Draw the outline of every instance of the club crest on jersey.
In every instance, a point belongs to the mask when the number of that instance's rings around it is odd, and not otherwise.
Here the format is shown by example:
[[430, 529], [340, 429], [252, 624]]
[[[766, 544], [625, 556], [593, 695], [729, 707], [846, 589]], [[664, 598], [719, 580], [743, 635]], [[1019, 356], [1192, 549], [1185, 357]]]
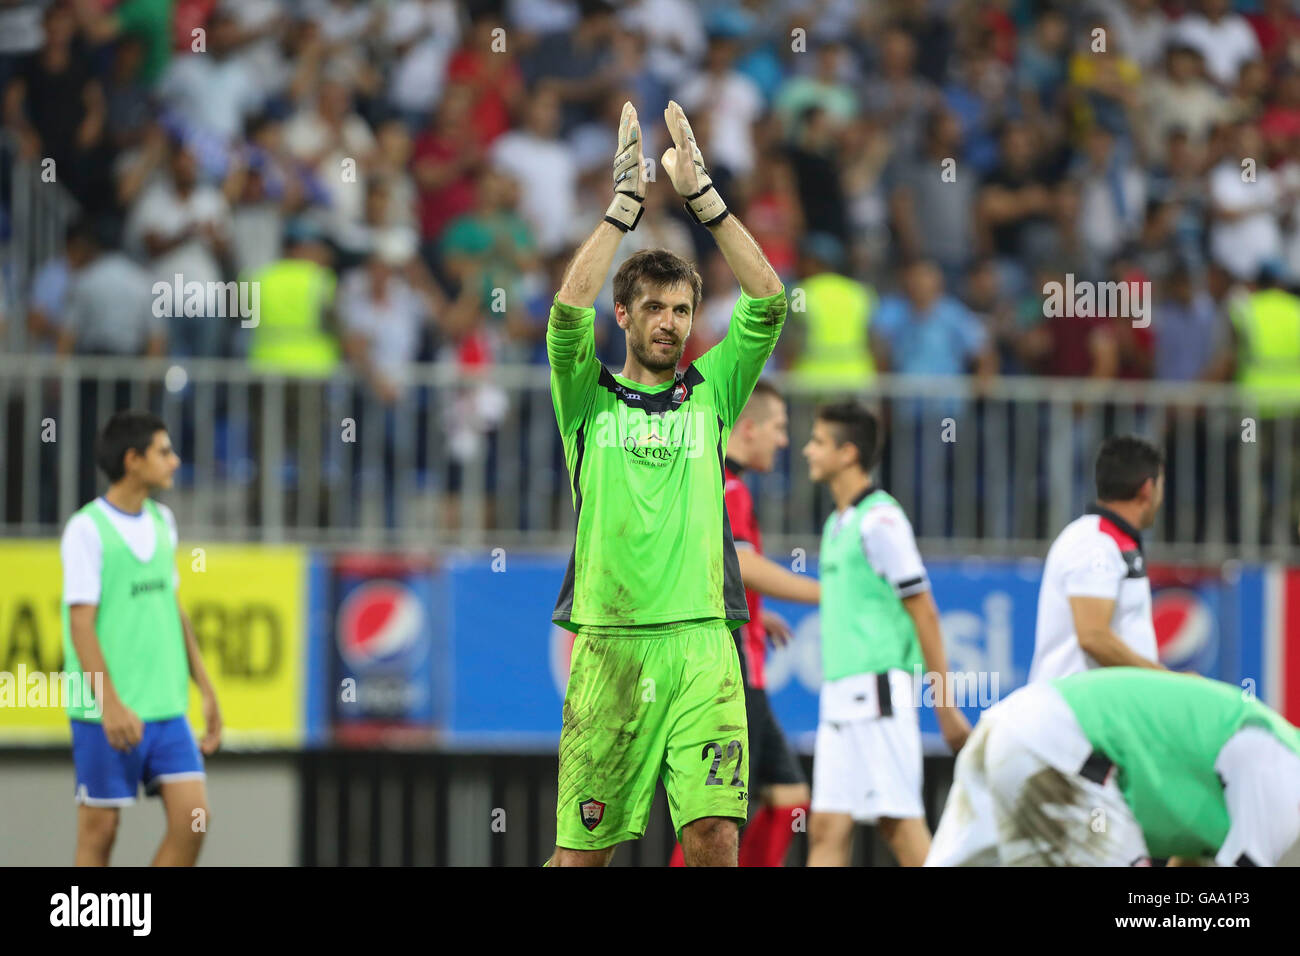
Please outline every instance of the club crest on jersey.
[[684, 382], [679, 382], [673, 390], [672, 398], [673, 404], [679, 404], [685, 400], [687, 393], [687, 389]]
[[605, 804], [593, 798], [579, 804], [580, 817], [583, 824], [589, 831], [593, 831], [602, 820]]

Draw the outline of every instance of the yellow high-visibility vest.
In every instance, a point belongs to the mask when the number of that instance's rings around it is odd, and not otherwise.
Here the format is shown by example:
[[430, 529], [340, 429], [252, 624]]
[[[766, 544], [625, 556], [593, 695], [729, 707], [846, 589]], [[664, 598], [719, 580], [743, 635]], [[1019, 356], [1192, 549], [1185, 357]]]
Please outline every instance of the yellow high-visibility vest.
[[302, 259], [283, 259], [268, 265], [253, 275], [250, 280], [258, 283], [259, 295], [258, 323], [253, 329], [249, 360], [252, 367], [304, 377], [325, 377], [335, 371], [341, 358], [338, 340], [324, 328], [325, 311], [334, 298], [336, 280], [332, 271], [316, 263]]
[[[1242, 387], [1262, 400], [1267, 396], [1300, 397], [1300, 299], [1284, 290], [1272, 288], [1258, 291], [1248, 296], [1239, 308], [1230, 311], [1239, 339], [1237, 378]], [[1283, 410], [1273, 403], [1261, 402], [1260, 413], [1263, 417], [1275, 417]]]
[[[858, 388], [875, 377], [876, 370], [869, 346], [868, 327], [876, 303], [874, 294], [869, 286], [839, 274], [827, 272], [799, 281], [791, 292], [790, 320], [804, 322], [806, 336], [802, 352], [794, 362], [792, 373], [799, 379], [810, 384], [841, 388]], [[797, 295], [803, 295], [804, 310], [799, 313]]]

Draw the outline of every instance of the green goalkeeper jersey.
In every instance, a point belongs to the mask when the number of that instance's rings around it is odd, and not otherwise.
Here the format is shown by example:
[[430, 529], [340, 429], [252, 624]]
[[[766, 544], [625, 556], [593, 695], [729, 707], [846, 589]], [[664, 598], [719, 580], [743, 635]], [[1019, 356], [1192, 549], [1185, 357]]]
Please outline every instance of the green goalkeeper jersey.
[[577, 523], [576, 539], [552, 621], [576, 633], [580, 625], [633, 626], [702, 619], [724, 619], [732, 629], [748, 620], [746, 600], [723, 498], [723, 460], [728, 437], [778, 339], [786, 314], [785, 289], [770, 297], [753, 298], [741, 293], [725, 338], [669, 381], [657, 386], [641, 386], [607, 370], [595, 356], [594, 309], [568, 306], [555, 299], [546, 330], [553, 403], [563, 441]]

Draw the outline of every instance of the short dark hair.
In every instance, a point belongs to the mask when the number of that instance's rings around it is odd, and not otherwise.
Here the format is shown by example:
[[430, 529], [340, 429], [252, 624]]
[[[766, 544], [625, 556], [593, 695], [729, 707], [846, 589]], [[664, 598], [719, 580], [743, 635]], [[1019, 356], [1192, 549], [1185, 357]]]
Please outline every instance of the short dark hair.
[[864, 472], [870, 472], [876, 465], [879, 453], [878, 438], [880, 431], [877, 420], [873, 413], [859, 402], [850, 400], [820, 405], [814, 417], [833, 426], [837, 445], [852, 443], [858, 450], [858, 463]]
[[692, 263], [667, 249], [651, 249], [638, 252], [629, 257], [619, 268], [613, 280], [613, 296], [615, 304], [622, 304], [630, 311], [632, 304], [642, 290], [642, 282], [666, 286], [684, 283], [692, 289], [692, 316], [697, 311], [702, 298], [702, 279]]
[[[761, 379], [755, 383], [750, 397], [741, 413], [740, 417], [761, 418], [766, 421], [767, 415], [756, 415], [755, 412], [764, 399], [784, 402], [784, 396], [772, 382], [766, 379]], [[756, 397], [761, 402], [755, 402]]]
[[134, 410], [121, 410], [111, 416], [96, 439], [94, 453], [96, 463], [112, 484], [123, 479], [125, 472], [125, 455], [129, 449], [144, 455], [158, 431], [166, 431], [167, 426], [160, 417], [149, 412]]
[[1146, 440], [1130, 435], [1108, 437], [1102, 444], [1098, 452], [1095, 467], [1095, 477], [1098, 501], [1126, 501], [1135, 498], [1145, 480], [1158, 478], [1164, 467], [1164, 457], [1161, 451]]

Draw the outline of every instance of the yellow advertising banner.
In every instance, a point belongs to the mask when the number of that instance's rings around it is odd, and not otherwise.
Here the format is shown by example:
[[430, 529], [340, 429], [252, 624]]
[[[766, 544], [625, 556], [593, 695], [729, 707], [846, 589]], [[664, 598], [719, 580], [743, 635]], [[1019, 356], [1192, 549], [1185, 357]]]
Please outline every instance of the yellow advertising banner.
[[[207, 670], [215, 686], [224, 724], [223, 747], [294, 747], [303, 743], [306, 682], [304, 627], [306, 615], [307, 551], [292, 546], [195, 545], [182, 541], [178, 554], [181, 603], [191, 619]], [[61, 565], [58, 543], [51, 540], [0, 540], [0, 745], [69, 743], [69, 722], [56, 689], [63, 664], [61, 624]], [[192, 683], [189, 718], [197, 739], [206, 731], [197, 691]]]

